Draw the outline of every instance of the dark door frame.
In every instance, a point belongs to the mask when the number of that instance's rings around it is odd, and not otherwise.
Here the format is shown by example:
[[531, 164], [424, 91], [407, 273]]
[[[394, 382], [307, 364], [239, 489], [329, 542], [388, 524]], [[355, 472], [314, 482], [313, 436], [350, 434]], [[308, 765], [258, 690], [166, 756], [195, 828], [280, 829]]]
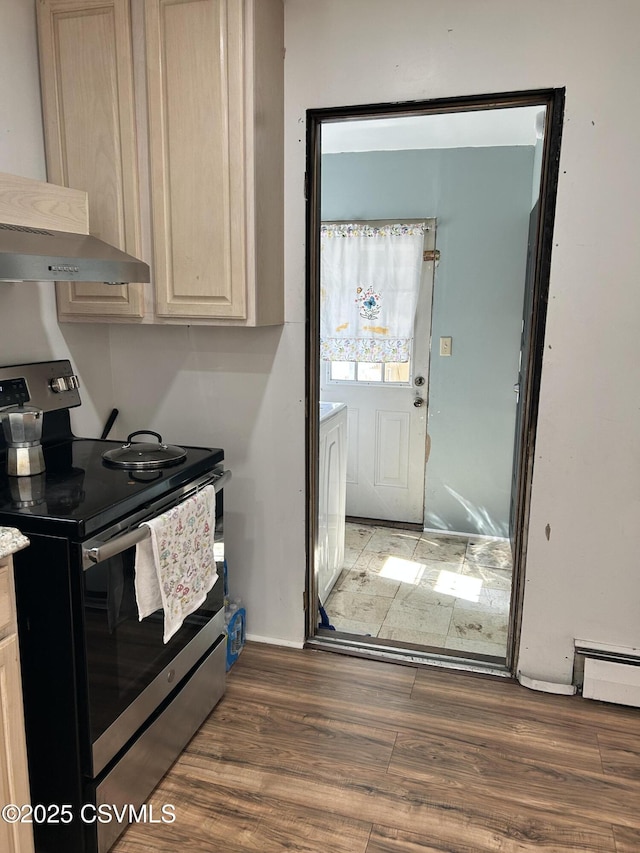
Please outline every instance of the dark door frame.
[[514, 519], [514, 580], [512, 588], [506, 667], [514, 675], [519, 649], [531, 488], [548, 296], [565, 95], [564, 88], [380, 104], [345, 106], [307, 110], [307, 154], [305, 184], [306, 210], [306, 404], [307, 583], [305, 598], [306, 639], [310, 644], [317, 633], [318, 619], [317, 593], [315, 579], [315, 554], [317, 546], [318, 472], [319, 427], [318, 416], [320, 365], [317, 341], [320, 325], [319, 280], [320, 273], [319, 242], [321, 172], [321, 127], [323, 122], [383, 117], [437, 114], [531, 106], [546, 107], [536, 251], [531, 314], [531, 330], [525, 384], [520, 390], [522, 410], [519, 459], [514, 461], [517, 467]]

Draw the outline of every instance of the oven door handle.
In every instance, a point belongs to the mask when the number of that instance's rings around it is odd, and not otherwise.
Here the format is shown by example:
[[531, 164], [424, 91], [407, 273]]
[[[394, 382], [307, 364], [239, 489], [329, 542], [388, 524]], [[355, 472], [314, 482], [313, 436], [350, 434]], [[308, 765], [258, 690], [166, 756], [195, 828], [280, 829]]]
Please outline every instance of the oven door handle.
[[112, 540], [102, 545], [88, 549], [83, 549], [83, 558], [87, 558], [91, 564], [96, 564], [106, 560], [134, 546], [150, 536], [150, 528], [145, 525], [139, 527]]
[[[86, 570], [91, 564], [96, 564], [115, 556], [143, 541], [151, 535], [150, 527], [144, 524], [132, 530], [96, 547], [82, 548], [83, 564]], [[212, 483], [217, 494], [231, 478], [231, 470], [226, 470]]]

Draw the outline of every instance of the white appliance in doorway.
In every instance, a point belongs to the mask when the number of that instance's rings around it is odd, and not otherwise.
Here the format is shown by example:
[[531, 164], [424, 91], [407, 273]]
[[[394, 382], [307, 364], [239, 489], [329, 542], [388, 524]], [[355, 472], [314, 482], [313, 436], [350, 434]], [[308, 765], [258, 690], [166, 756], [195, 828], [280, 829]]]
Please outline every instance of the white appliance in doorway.
[[320, 402], [319, 444], [319, 489], [318, 512], [318, 544], [315, 563], [317, 574], [317, 586], [319, 602], [323, 605], [341, 573], [344, 560], [345, 540], [345, 511], [347, 456], [347, 406], [343, 403]]

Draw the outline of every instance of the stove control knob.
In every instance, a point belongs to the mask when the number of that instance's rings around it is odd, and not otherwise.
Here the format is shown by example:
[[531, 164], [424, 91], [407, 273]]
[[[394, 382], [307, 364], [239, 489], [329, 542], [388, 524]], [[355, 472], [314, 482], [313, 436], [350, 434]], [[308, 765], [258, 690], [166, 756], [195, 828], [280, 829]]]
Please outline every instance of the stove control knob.
[[59, 393], [68, 390], [67, 377], [59, 377], [51, 380], [50, 384], [51, 390], [55, 393]]
[[50, 381], [50, 388], [55, 393], [59, 393], [71, 390], [79, 389], [79, 382], [77, 376], [73, 375], [57, 377]]

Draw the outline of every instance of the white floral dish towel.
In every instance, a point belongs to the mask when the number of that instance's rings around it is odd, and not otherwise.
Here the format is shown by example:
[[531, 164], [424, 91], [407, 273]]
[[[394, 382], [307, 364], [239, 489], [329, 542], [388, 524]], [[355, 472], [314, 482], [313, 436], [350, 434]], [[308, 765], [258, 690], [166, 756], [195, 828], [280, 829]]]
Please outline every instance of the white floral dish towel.
[[206, 486], [193, 496], [154, 519], [143, 523], [150, 528], [151, 536], [137, 545], [135, 563], [135, 589], [140, 621], [159, 609], [164, 608], [164, 644], [178, 631], [186, 617], [200, 607], [218, 578], [214, 554], [215, 508], [215, 490], [213, 486]]

